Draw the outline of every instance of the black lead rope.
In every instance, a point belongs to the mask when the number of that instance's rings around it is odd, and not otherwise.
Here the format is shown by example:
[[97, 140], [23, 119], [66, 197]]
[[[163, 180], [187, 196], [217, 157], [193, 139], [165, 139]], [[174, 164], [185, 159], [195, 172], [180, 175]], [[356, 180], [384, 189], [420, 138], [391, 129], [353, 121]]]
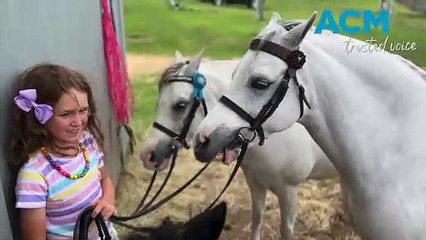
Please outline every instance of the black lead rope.
[[[176, 164], [177, 149], [174, 149], [173, 152], [173, 158], [171, 164], [171, 165], [165, 179], [164, 180], [162, 184], [158, 190], [149, 202], [144, 206], [138, 209], [139, 211], [140, 209], [144, 210], [151, 206], [153, 203], [157, 198], [162, 191], [166, 185], [173, 171]], [[158, 172], [157, 169], [156, 172]]]
[[150, 182], [146, 191], [143, 197], [142, 197], [140, 202], [132, 214], [132, 215], [135, 214], [143, 207], [146, 200], [151, 190], [156, 179], [156, 178], [158, 171], [156, 170], [151, 178]]
[[145, 233], [151, 229], [153, 228], [148, 227], [139, 227], [133, 226], [129, 224], [123, 223], [126, 221], [132, 220], [152, 212], [160, 207], [164, 204], [172, 199], [181, 192], [185, 189], [203, 172], [208, 167], [210, 163], [207, 163], [190, 179], [183, 185], [168, 196], [164, 198], [149, 208], [143, 209], [142, 210], [137, 212], [137, 214], [133, 214], [133, 215], [128, 217], [118, 216], [111, 216], [110, 220], [114, 223], [121, 226], [125, 227], [138, 232]]
[[[253, 128], [241, 127], [237, 132], [236, 141], [241, 144], [241, 150], [239, 155], [237, 159], [237, 162], [229, 178], [224, 187], [220, 193], [212, 203], [207, 207], [205, 211], [211, 209], [220, 198], [226, 190], [228, 188], [235, 177], [240, 167], [245, 155], [249, 143], [253, 141], [256, 137], [256, 132]], [[249, 131], [252, 134], [248, 136], [247, 132], [245, 135], [244, 131]]]
[[[158, 195], [153, 197], [149, 203], [141, 209], [141, 204], [143, 205], [144, 199], [135, 211], [131, 216], [111, 216], [110, 221], [116, 224], [141, 233], [147, 235], [154, 229], [151, 227], [138, 227], [125, 223], [124, 222], [138, 218], [151, 212], [157, 209], [167, 202], [169, 201], [185, 189], [209, 166], [211, 161], [203, 166], [196, 174], [183, 185], [168, 196], [159, 201], [153, 205], [152, 204]], [[207, 207], [205, 211], [211, 209], [220, 198], [229, 186], [235, 177], [243, 160], [249, 143], [255, 139], [256, 135], [255, 131], [250, 128], [241, 128], [237, 137], [237, 139], [242, 145], [241, 151], [237, 160], [237, 162], [226, 184], [220, 193], [212, 203]], [[85, 240], [88, 238], [82, 238], [81, 236], [87, 235], [87, 230], [91, 220], [91, 216], [90, 215], [93, 210], [93, 207], [89, 207], [80, 214], [80, 216], [86, 216], [85, 218], [79, 217], [75, 229], [74, 236], [74, 240]], [[111, 239], [108, 230], [105, 234], [105, 229], [107, 230], [105, 222], [100, 213], [95, 220], [102, 240], [107, 240]], [[242, 130], [247, 129], [254, 133], [250, 139], [247, 139]], [[177, 154], [177, 148], [173, 154], [172, 162], [170, 168], [171, 169], [174, 167]], [[166, 186], [164, 182], [162, 187]], [[173, 172], [169, 169], [169, 173]]]
[[236, 164], [229, 178], [221, 192], [219, 194], [213, 202], [207, 207], [205, 211], [206, 211], [212, 208], [220, 198], [230, 185], [235, 177], [244, 158], [245, 153], [249, 144], [245, 143], [242, 146], [240, 154], [238, 157]]
[[[117, 216], [113, 215], [110, 217], [110, 221], [116, 224], [139, 232], [143, 234], [147, 234], [154, 228], [150, 227], [137, 227], [123, 222], [135, 219], [152, 212], [176, 196], [185, 189], [208, 167], [209, 163], [204, 166], [190, 179], [182, 186], [166, 197], [154, 204], [153, 203], [162, 191], [168, 180], [172, 172], [175, 165], [178, 149], [173, 152], [172, 162], [168, 173], [162, 185], [153, 198], [143, 207], [144, 203], [152, 187], [148, 187], [148, 188], [140, 203], [133, 213], [129, 216]], [[74, 240], [87, 240], [88, 229], [91, 222], [92, 222], [91, 213], [95, 207], [91, 206], [84, 210], [78, 217], [74, 231]], [[96, 225], [98, 227], [99, 235], [102, 240], [107, 240], [111, 239], [106, 227], [105, 229], [106, 224], [100, 213], [95, 219]], [[155, 172], [151, 181], [150, 186], [152, 185], [154, 176], [156, 176]]]
[[112, 239], [109, 232], [108, 228], [106, 225], [106, 223], [101, 214], [98, 214], [94, 219], [91, 217], [92, 211], [93, 213], [94, 207], [90, 206], [86, 208], [79, 214], [76, 225], [75, 224], [73, 235], [73, 240], [88, 240], [89, 228], [92, 221], [95, 221], [98, 230], [99, 236], [101, 240], [110, 240]]
[[[127, 221], [132, 220], [147, 214], [155, 210], [160, 207], [165, 203], [173, 198], [181, 192], [193, 182], [204, 170], [208, 167], [209, 163], [207, 163], [190, 179], [183, 185], [172, 193], [166, 197], [154, 204], [153, 203], [154, 201], [152, 200], [144, 207], [140, 210], [136, 212], [136, 213], [129, 216], [117, 216], [113, 215], [110, 219], [115, 223], [121, 221]], [[177, 149], [173, 154], [172, 162], [171, 166], [175, 164], [177, 153]]]

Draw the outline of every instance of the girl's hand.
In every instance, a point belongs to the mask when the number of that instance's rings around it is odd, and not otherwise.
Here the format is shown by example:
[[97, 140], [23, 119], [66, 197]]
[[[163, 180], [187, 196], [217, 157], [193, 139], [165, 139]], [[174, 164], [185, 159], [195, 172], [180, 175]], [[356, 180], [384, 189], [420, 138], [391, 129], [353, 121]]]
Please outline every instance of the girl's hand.
[[105, 200], [101, 199], [93, 203], [94, 206], [96, 206], [91, 215], [93, 219], [94, 218], [100, 213], [101, 213], [104, 219], [109, 219], [111, 216], [112, 215], [117, 213], [117, 210], [113, 203], [112, 205]]

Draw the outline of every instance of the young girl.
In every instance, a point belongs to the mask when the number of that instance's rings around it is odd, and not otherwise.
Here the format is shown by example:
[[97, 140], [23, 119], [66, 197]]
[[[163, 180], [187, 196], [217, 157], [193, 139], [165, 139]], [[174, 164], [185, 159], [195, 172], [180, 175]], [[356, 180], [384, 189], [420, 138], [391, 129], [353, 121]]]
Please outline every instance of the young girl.
[[[16, 185], [16, 207], [20, 209], [22, 234], [22, 240], [43, 240], [72, 239], [74, 227], [79, 213], [85, 208], [91, 205], [96, 205], [93, 217], [100, 213], [106, 219], [116, 212], [114, 186], [104, 167], [103, 138], [100, 128], [92, 92], [88, 82], [83, 75], [59, 65], [41, 64], [28, 69], [18, 78], [18, 90], [14, 98], [13, 121], [12, 148], [17, 157], [14, 161], [21, 166]], [[95, 226], [90, 232], [90, 239], [98, 239]], [[117, 236], [113, 226], [108, 222], [111, 235]]]

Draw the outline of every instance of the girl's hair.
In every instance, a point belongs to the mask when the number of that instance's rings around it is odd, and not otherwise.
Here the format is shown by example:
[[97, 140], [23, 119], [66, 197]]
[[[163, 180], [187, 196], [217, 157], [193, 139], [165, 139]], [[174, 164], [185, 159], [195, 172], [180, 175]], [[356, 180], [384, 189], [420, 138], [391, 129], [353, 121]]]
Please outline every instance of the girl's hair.
[[[49, 64], [39, 64], [27, 69], [18, 76], [17, 84], [17, 88], [13, 96], [17, 96], [20, 90], [31, 89], [36, 89], [37, 95], [36, 103], [41, 104], [47, 104], [53, 107], [58, 102], [62, 95], [73, 88], [79, 91], [87, 94], [89, 106], [89, 115], [86, 128], [94, 137], [101, 150], [103, 147], [103, 136], [97, 116], [97, 109], [94, 100], [91, 88], [87, 80], [82, 74], [59, 65]], [[27, 112], [23, 111], [13, 103], [11, 121], [12, 126], [10, 130], [11, 149], [16, 156], [11, 161], [20, 166], [26, 163], [29, 159], [29, 155], [37, 151], [42, 145], [51, 143], [50, 137], [44, 125], [37, 120], [34, 115], [34, 108]]]

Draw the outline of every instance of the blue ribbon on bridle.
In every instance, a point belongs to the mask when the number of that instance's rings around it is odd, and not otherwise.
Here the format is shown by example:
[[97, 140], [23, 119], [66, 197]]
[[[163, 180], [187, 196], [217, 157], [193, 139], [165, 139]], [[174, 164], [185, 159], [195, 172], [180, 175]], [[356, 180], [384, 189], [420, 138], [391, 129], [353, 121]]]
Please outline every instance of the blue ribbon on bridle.
[[193, 96], [193, 98], [197, 98], [197, 97], [201, 100], [205, 99], [204, 98], [203, 94], [203, 90], [207, 83], [207, 81], [204, 75], [198, 72], [192, 76], [192, 83], [194, 87]]

